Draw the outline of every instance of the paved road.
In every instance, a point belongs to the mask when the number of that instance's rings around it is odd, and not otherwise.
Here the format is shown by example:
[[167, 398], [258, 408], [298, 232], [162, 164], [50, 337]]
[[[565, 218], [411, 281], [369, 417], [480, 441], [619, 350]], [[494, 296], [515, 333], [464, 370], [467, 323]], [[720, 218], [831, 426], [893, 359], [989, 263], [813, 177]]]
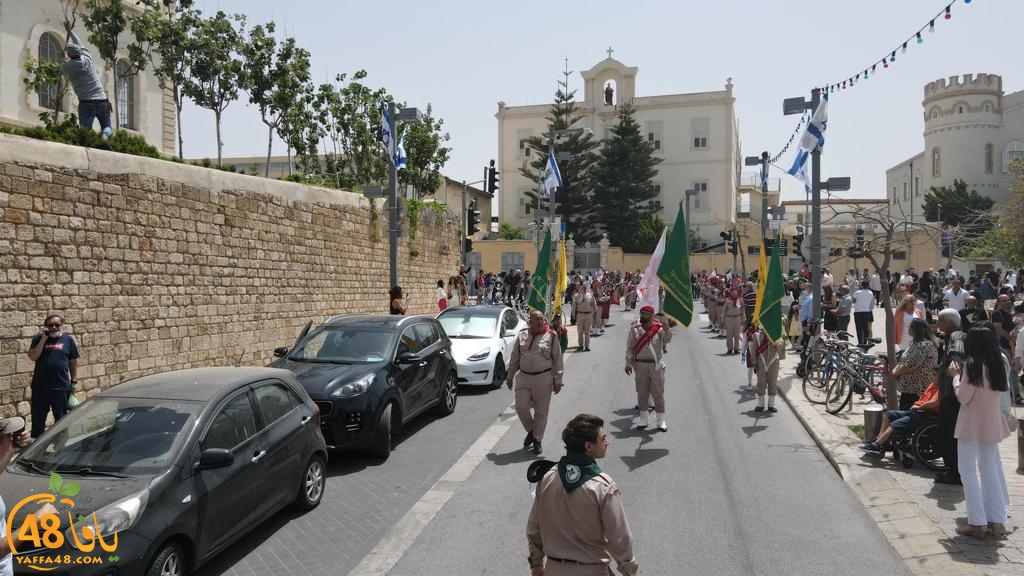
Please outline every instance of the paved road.
[[[726, 344], [697, 328], [678, 332], [669, 352], [668, 433], [643, 433], [631, 429], [635, 400], [632, 383], [622, 371], [625, 317], [594, 342], [590, 353], [569, 353], [566, 387], [553, 403], [545, 456], [555, 459], [561, 454], [557, 434], [569, 417], [584, 410], [604, 417], [612, 442], [602, 467], [616, 479], [624, 492], [642, 574], [904, 574], [908, 573], [875, 525], [782, 401], [775, 416], [753, 413], [753, 395], [738, 388], [746, 378], [737, 356], [722, 356]], [[456, 414], [444, 419], [421, 418], [403, 438], [388, 462], [381, 464], [358, 455], [334, 455], [324, 503], [309, 514], [282, 513], [218, 557], [201, 574], [350, 574], [354, 576], [493, 575], [528, 574], [524, 528], [532, 500], [524, 469], [534, 458], [521, 448], [523, 431], [507, 408], [512, 394], [504, 390], [462, 394]]]
[[[616, 326], [592, 344], [593, 353], [571, 353], [565, 390], [554, 400], [551, 431], [557, 431], [574, 414], [585, 410], [606, 418], [612, 442], [602, 468], [616, 479], [624, 493], [642, 573], [653, 575], [694, 574], [908, 574], [906, 569], [875, 524], [828, 463], [782, 401], [777, 414], [762, 416], [752, 411], [754, 396], [738, 388], [746, 378], [737, 356], [723, 356], [725, 344], [699, 329], [677, 330], [677, 338], [669, 348], [668, 433], [643, 433], [630, 429], [635, 401], [632, 384], [622, 372], [625, 319], [619, 319]], [[522, 432], [516, 421], [465, 483], [458, 488], [388, 574], [392, 576], [528, 574], [524, 528], [532, 498], [524, 470], [531, 460], [521, 448]], [[557, 442], [548, 441], [549, 457], [558, 457]]]
[[281, 512], [221, 554], [201, 570], [200, 576], [223, 574], [239, 576], [348, 574], [382, 537], [479, 436], [512, 399], [512, 393], [504, 388], [494, 391], [461, 389], [456, 412], [444, 419], [425, 414], [407, 425], [388, 461], [384, 462], [356, 453], [331, 453], [326, 491], [321, 505], [311, 512], [300, 514], [288, 510]]

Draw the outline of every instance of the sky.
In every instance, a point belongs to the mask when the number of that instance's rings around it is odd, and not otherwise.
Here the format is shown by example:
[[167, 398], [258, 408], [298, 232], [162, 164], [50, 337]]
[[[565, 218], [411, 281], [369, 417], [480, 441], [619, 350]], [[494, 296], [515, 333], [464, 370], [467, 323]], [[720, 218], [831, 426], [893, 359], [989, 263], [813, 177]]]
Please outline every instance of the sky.
[[[197, 6], [207, 15], [219, 10], [246, 15], [250, 24], [272, 21], [311, 53], [314, 80], [318, 83], [361, 69], [367, 70], [369, 87], [381, 86], [407, 105], [425, 108], [428, 103], [451, 136], [452, 156], [442, 172], [456, 180], [474, 181], [497, 152], [497, 101], [513, 106], [550, 102], [568, 60], [571, 87], [583, 98], [581, 71], [590, 68], [614, 49], [613, 58], [638, 69], [636, 96], [723, 90], [727, 78], [732, 77], [743, 155], [776, 154], [785, 146], [800, 117], [782, 115], [782, 99], [809, 95], [814, 86], [840, 82], [868, 68], [896, 48], [896, 61], [869, 79], [830, 96], [829, 121], [822, 161], [822, 177], [850, 176], [853, 187], [840, 198], [885, 198], [885, 170], [923, 150], [923, 92], [925, 83], [955, 75], [985, 73], [1001, 74], [1006, 94], [1024, 89], [1024, 74], [1019, 49], [1024, 0], [631, 0], [520, 0], [511, 3], [488, 0], [289, 0], [197, 0]], [[267, 131], [245, 94], [224, 113], [224, 156], [265, 156]], [[187, 104], [182, 119], [186, 158], [217, 157], [213, 113]], [[935, 33], [922, 32], [923, 44], [910, 41], [906, 55], [898, 47], [952, 2], [952, 19], [936, 18]], [[771, 176], [782, 176], [783, 199], [803, 199], [802, 184], [775, 169]], [[778, 163], [787, 169], [796, 150], [792, 148]], [[274, 154], [284, 154], [283, 144], [277, 142]]]

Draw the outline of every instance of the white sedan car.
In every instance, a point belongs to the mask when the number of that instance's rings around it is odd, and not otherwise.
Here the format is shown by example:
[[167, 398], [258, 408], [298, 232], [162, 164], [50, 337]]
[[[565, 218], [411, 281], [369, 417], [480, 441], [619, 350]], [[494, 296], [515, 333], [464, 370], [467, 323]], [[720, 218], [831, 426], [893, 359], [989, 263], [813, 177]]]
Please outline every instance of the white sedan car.
[[436, 317], [452, 343], [452, 354], [457, 364], [458, 384], [463, 385], [500, 387], [504, 382], [516, 336], [521, 330], [527, 328], [527, 322], [511, 308], [504, 306], [459, 306], [444, 310]]

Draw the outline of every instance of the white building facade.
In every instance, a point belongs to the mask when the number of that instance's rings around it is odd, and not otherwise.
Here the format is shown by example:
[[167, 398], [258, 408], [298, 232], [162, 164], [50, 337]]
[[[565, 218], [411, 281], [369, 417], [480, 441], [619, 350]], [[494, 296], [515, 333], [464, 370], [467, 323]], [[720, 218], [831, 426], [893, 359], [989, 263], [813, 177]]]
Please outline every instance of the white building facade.
[[[660, 216], [668, 225], [673, 222], [688, 189], [698, 191], [690, 200], [691, 226], [708, 244], [720, 242], [719, 232], [734, 225], [737, 208], [737, 189], [741, 159], [731, 80], [722, 91], [656, 96], [636, 96], [637, 67], [627, 67], [613, 58], [607, 58], [581, 74], [584, 84], [582, 99], [576, 102], [583, 119], [572, 127], [592, 130], [598, 140], [610, 139], [612, 129], [617, 123], [620, 104], [631, 103], [635, 110], [635, 118], [655, 149], [654, 156], [661, 159], [654, 182], [659, 194]], [[502, 174], [499, 191], [500, 219], [524, 230], [530, 230], [534, 219], [525, 192], [537, 189], [536, 180], [522, 176], [521, 169], [534, 159], [526, 141], [530, 137], [541, 136], [547, 131], [551, 105], [511, 106], [498, 102], [498, 168]]]
[[[60, 3], [55, 1], [0, 0], [0, 124], [19, 127], [40, 125], [40, 114], [52, 110], [50, 91], [34, 92], [23, 86], [23, 67], [27, 58], [61, 61], [64, 57], [63, 48], [66, 37]], [[75, 32], [89, 49], [100, 71], [104, 88], [113, 106], [117, 120], [112, 119], [115, 125], [141, 136], [164, 153], [175, 153], [175, 113], [172, 99], [159, 85], [157, 78], [148, 70], [129, 76], [115, 75], [100, 58], [98, 51], [88, 40], [89, 34], [79, 17]], [[61, 111], [77, 113], [78, 101], [70, 88], [61, 105]], [[114, 82], [118, 82], [119, 102], [114, 99]], [[134, 2], [126, 2], [126, 9], [137, 9]], [[121, 41], [126, 42], [132, 34], [126, 30]]]
[[893, 211], [905, 214], [911, 221], [923, 221], [923, 199], [931, 187], [952, 186], [955, 179], [966, 181], [967, 188], [1001, 203], [1009, 198], [1013, 179], [1008, 168], [1013, 159], [1024, 158], [1024, 90], [1006, 95], [1002, 88], [1002, 77], [992, 74], [967, 74], [929, 82], [925, 87], [923, 103], [924, 135], [924, 151], [886, 170], [887, 194]]

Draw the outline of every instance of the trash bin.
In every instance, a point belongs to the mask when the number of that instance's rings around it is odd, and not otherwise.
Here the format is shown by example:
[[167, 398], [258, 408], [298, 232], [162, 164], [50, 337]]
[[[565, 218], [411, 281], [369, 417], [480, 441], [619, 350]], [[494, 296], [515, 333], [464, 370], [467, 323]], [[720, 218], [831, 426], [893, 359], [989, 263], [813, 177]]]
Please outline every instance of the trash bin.
[[873, 405], [864, 407], [864, 442], [874, 442], [881, 431], [881, 426], [882, 420], [885, 410], [884, 406], [876, 405]]

